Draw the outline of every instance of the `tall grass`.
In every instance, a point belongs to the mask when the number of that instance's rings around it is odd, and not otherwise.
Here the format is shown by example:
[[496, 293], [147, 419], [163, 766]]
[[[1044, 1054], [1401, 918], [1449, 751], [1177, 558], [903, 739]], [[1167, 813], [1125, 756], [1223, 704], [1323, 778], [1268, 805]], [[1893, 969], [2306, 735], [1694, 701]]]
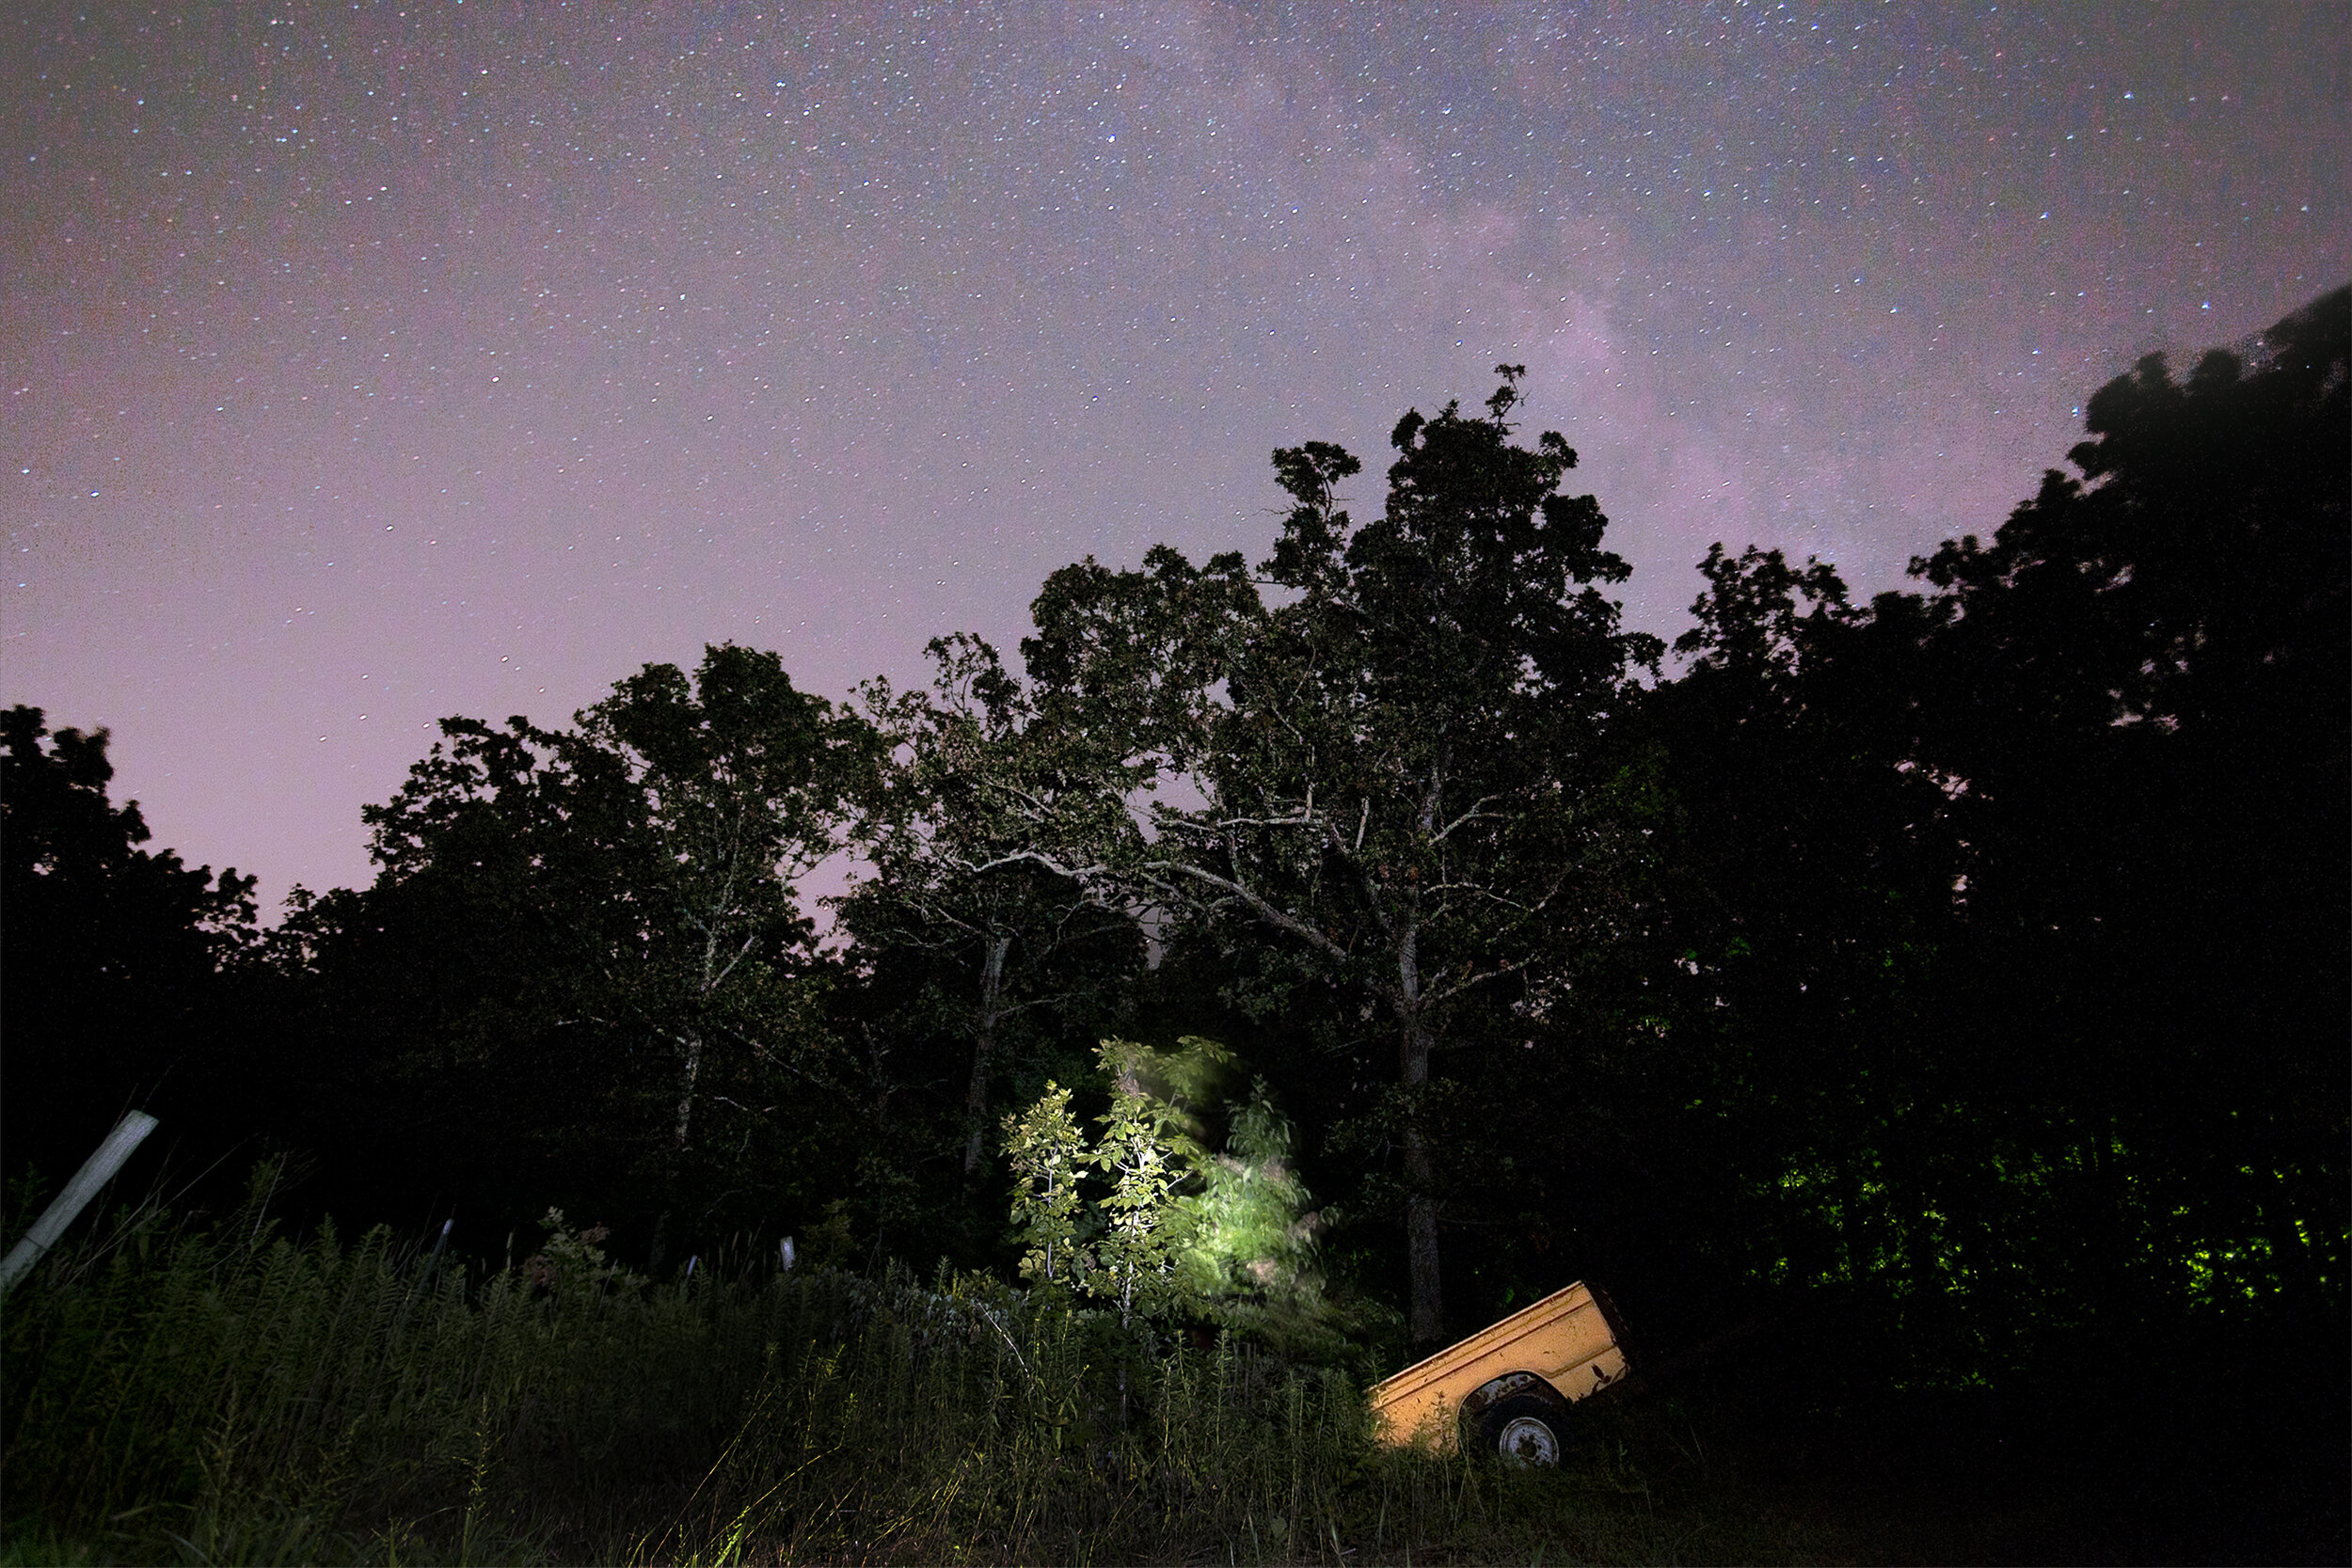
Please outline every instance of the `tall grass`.
[[1706, 1509], [1664, 1507], [1622, 1442], [1587, 1443], [1581, 1469], [1520, 1475], [1469, 1459], [1388, 1453], [1372, 1445], [1361, 1393], [1343, 1372], [1287, 1364], [1225, 1339], [1208, 1347], [1120, 1331], [1108, 1316], [1041, 1311], [986, 1277], [863, 1277], [836, 1271], [646, 1285], [564, 1237], [532, 1267], [468, 1275], [378, 1230], [346, 1243], [328, 1227], [303, 1243], [278, 1235], [257, 1200], [220, 1224], [176, 1223], [151, 1210], [40, 1269], [8, 1302], [1, 1468], [9, 1561], [774, 1562], [1666, 1560], [1803, 1556], [1802, 1542], [1769, 1540]]

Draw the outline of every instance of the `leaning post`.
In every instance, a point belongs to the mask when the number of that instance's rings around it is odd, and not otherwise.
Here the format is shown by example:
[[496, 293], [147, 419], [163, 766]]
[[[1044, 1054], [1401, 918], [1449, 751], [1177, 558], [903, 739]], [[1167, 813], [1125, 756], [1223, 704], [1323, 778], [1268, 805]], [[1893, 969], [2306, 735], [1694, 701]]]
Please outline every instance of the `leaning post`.
[[34, 1225], [0, 1262], [0, 1297], [39, 1261], [158, 1123], [155, 1117], [135, 1109], [127, 1113]]

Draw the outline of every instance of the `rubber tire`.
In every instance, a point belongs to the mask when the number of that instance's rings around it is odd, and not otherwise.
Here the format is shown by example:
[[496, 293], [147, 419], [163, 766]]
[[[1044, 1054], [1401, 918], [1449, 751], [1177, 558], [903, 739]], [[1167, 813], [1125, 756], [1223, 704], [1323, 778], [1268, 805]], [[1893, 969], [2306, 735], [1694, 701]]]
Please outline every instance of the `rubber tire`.
[[[1482, 1412], [1476, 1422], [1482, 1448], [1506, 1465], [1556, 1466], [1567, 1450], [1570, 1432], [1566, 1403], [1555, 1397], [1523, 1391], [1504, 1398]], [[1519, 1451], [1505, 1448], [1506, 1437], [1513, 1441]], [[1521, 1423], [1514, 1433], [1514, 1423]]]

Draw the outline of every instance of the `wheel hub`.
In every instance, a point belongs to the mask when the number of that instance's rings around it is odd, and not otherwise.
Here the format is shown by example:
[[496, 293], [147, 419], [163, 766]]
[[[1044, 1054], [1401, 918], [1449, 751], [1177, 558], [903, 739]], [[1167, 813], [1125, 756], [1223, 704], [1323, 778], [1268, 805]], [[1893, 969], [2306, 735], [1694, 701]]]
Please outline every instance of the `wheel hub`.
[[1521, 1465], [1556, 1465], [1559, 1457], [1557, 1437], [1549, 1424], [1532, 1417], [1520, 1416], [1508, 1420], [1498, 1434], [1497, 1449], [1505, 1461]]

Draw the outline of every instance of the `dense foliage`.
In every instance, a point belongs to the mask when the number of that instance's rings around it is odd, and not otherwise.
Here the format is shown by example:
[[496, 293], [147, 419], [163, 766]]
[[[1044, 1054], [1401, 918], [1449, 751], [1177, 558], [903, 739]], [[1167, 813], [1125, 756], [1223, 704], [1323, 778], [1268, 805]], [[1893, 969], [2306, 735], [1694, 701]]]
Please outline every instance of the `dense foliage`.
[[[785, 1235], [829, 1263], [971, 1270], [1173, 1345], [1223, 1331], [1289, 1358], [1380, 1370], [1580, 1276], [1609, 1283], [1655, 1369], [1695, 1348], [1699, 1385], [1784, 1459], [1900, 1430], [1950, 1462], [2064, 1471], [2182, 1508], [2302, 1509], [2340, 1530], [2347, 1330], [2346, 1020], [2352, 1017], [2352, 699], [2346, 692], [2351, 295], [2340, 291], [2179, 379], [2153, 356], [2089, 401], [2087, 437], [1991, 535], [1949, 542], [1865, 605], [1826, 563], [1716, 546], [1677, 662], [1620, 626], [1599, 502], [1560, 493], [1577, 457], [1557, 433], [1519, 441], [1516, 366], [1483, 409], [1404, 418], [1378, 516], [1350, 515], [1354, 455], [1319, 442], [1273, 454], [1293, 508], [1263, 563], [1154, 549], [1134, 572], [1081, 562], [1046, 580], [1019, 672], [967, 634], [941, 639], [927, 689], [870, 685], [846, 708], [797, 691], [773, 654], [714, 646], [695, 673], [651, 665], [563, 728], [455, 718], [395, 799], [367, 811], [379, 874], [256, 927], [248, 880], [145, 851], [136, 808], [108, 802], [104, 739], [8, 715], [5, 789], [7, 1121], [11, 1224], [133, 1102], [162, 1115], [190, 1173], [241, 1143], [295, 1150], [294, 1214], [454, 1229], [480, 1279], [502, 1275], [550, 1204], [609, 1226], [612, 1255], [664, 1282], [712, 1256], [772, 1257]], [[845, 850], [863, 867], [822, 942], [798, 882]], [[1119, 1373], [1120, 1420], [1160, 1387], [1149, 1355]]]

